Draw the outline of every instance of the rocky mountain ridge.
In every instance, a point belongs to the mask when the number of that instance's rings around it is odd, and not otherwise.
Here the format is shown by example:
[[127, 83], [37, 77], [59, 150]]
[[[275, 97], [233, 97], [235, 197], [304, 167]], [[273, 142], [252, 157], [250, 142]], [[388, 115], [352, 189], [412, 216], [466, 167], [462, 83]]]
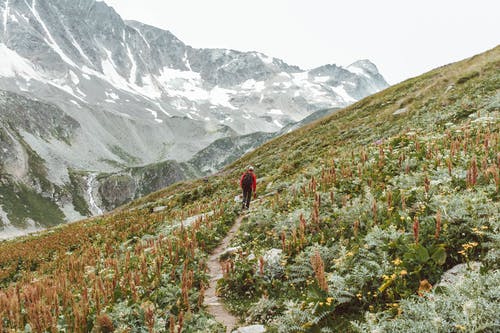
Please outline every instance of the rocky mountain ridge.
[[[217, 140], [252, 135], [256, 132], [275, 133], [321, 109], [348, 105], [360, 98], [384, 88], [387, 84], [374, 65], [366, 61], [357, 62], [346, 68], [330, 65], [307, 71], [261, 53], [219, 49], [197, 49], [185, 44], [169, 32], [134, 21], [125, 21], [106, 3], [92, 0], [0, 0], [0, 89], [13, 93], [19, 105], [5, 104], [3, 128], [15, 120], [14, 111], [19, 109], [30, 115], [20, 127], [13, 126], [18, 133], [15, 146], [8, 134], [1, 144], [11, 148], [8, 152], [0, 150], [0, 156], [8, 167], [1, 172], [10, 184], [24, 183], [42, 197], [52, 197], [12, 171], [11, 165], [15, 159], [23, 160], [19, 146], [20, 142], [36, 156], [46, 174], [45, 179], [57, 188], [71, 188], [71, 169], [91, 174], [120, 172], [124, 169], [171, 161], [186, 163]], [[50, 105], [62, 113], [56, 127], [50, 125], [50, 137], [44, 128], [44, 112], [21, 105], [25, 98]], [[57, 203], [69, 221], [83, 216], [69, 199], [70, 204]], [[236, 154], [231, 151], [225, 151], [220, 161], [235, 160]], [[214, 170], [215, 165], [197, 165], [201, 170]], [[35, 219], [33, 223], [41, 225], [46, 223]]]

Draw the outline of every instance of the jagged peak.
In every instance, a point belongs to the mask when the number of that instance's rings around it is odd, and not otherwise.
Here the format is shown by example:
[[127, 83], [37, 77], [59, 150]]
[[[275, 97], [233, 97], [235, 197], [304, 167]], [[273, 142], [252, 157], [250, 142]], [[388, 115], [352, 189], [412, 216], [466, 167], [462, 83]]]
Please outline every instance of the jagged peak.
[[368, 72], [372, 74], [379, 74], [378, 68], [377, 67], [374, 63], [367, 59], [361, 59], [347, 66], [347, 69], [358, 68]]

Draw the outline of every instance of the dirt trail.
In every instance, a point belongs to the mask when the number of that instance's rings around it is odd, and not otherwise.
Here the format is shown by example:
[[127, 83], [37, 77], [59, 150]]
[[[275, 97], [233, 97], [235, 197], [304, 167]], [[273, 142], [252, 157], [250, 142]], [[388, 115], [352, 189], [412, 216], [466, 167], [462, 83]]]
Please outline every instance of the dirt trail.
[[210, 283], [209, 287], [205, 292], [204, 304], [207, 306], [207, 311], [214, 316], [216, 320], [226, 326], [226, 332], [229, 333], [234, 329], [238, 321], [238, 319], [227, 311], [221, 302], [216, 292], [217, 281], [223, 276], [221, 267], [219, 261], [219, 257], [228, 247], [232, 239], [238, 230], [244, 217], [245, 216], [239, 216], [230, 230], [217, 248], [213, 252], [208, 261], [209, 274], [210, 278]]

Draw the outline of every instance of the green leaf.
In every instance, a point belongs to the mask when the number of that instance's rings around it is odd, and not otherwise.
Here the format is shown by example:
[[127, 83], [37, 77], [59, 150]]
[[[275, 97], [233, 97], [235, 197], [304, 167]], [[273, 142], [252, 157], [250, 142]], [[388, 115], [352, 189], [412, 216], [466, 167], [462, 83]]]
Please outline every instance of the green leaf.
[[432, 255], [432, 257], [431, 257], [434, 262], [439, 265], [443, 265], [445, 263], [447, 256], [445, 249], [441, 247], [439, 247]]
[[427, 262], [428, 261], [430, 257], [429, 256], [428, 250], [426, 248], [419, 244], [417, 244], [415, 248], [415, 259], [420, 262], [423, 263]]

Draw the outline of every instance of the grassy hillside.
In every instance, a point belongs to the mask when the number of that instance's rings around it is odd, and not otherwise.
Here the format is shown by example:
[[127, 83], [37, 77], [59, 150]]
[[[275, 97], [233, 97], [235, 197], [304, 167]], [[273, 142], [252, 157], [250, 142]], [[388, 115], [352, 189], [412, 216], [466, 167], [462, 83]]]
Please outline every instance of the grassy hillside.
[[[306, 127], [273, 140], [234, 163], [219, 174], [208, 179], [179, 183], [134, 202], [106, 216], [58, 227], [36, 236], [0, 243], [0, 330], [24, 330], [27, 325], [35, 332], [66, 330], [73, 332], [157, 332], [224, 332], [223, 328], [207, 315], [202, 306], [203, 295], [207, 284], [206, 257], [228, 230], [240, 208], [233, 198], [238, 192], [238, 179], [246, 164], [253, 164], [259, 177], [257, 201], [234, 241], [241, 250], [224, 258], [228, 272], [219, 286], [231, 310], [252, 322], [265, 324], [270, 332], [472, 332], [493, 332], [498, 329], [499, 288], [500, 144], [500, 46], [473, 58], [435, 70], [387, 89]], [[458, 264], [465, 264], [466, 274], [455, 282], [438, 284], [443, 273]]]

